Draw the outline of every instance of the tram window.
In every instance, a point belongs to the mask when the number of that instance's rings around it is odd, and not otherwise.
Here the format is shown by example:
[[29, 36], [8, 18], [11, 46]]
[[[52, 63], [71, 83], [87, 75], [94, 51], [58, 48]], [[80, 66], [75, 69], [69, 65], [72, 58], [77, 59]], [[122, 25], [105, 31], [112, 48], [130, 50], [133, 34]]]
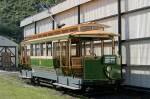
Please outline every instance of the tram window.
[[43, 56], [43, 44], [40, 44], [40, 56]]
[[104, 56], [105, 55], [111, 55], [112, 53], [112, 49], [111, 45], [107, 44], [105, 44]]
[[27, 49], [27, 56], [30, 56], [30, 49]]
[[36, 50], [37, 45], [35, 43], [35, 56], [37, 56], [37, 48]]
[[86, 43], [85, 50], [86, 52], [85, 53], [86, 55], [90, 55], [89, 51], [90, 49], [90, 42], [86, 42], [85, 45]]
[[83, 26], [79, 29], [82, 31], [87, 31], [92, 30], [92, 26]]
[[35, 45], [32, 45], [32, 56], [35, 56]]
[[27, 56], [30, 56], [30, 47], [31, 46], [27, 45]]
[[98, 30], [100, 28], [97, 26], [83, 26], [79, 29], [82, 31], [87, 31], [94, 30]]
[[47, 43], [47, 54], [48, 56], [52, 56], [52, 43]]
[[101, 41], [94, 41], [94, 52], [97, 56], [101, 56], [102, 55], [101, 52]]
[[33, 45], [31, 43], [30, 48], [30, 56], [33, 56]]
[[67, 56], [68, 54], [68, 48], [67, 44], [68, 46], [68, 42], [64, 41], [65, 42], [61, 42], [62, 50], [62, 54], [61, 52], [62, 56]]
[[59, 48], [60, 50], [59, 43], [59, 42], [54, 42], [53, 45], [53, 57], [58, 57], [60, 55]]
[[72, 57], [73, 56], [76, 56], [76, 44], [72, 44], [71, 49], [72, 47], [71, 52]]
[[87, 56], [91, 55], [89, 56], [93, 56], [96, 55], [95, 50], [95, 46], [94, 41], [88, 41], [90, 42], [85, 42], [85, 46], [84, 44], [82, 44], [83, 46], [82, 51], [83, 55]]
[[41, 54], [40, 49], [40, 48], [39, 44], [36, 44], [35, 49], [35, 56], [40, 56], [40, 52]]
[[100, 28], [98, 26], [94, 26], [93, 25], [92, 30], [98, 30]]
[[46, 44], [43, 44], [43, 56], [46, 56]]

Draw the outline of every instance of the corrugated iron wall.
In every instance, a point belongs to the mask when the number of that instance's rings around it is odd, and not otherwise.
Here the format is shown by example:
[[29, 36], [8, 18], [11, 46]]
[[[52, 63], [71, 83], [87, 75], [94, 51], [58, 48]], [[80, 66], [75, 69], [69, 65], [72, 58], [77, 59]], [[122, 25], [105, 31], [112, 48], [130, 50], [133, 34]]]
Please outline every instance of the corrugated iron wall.
[[47, 18], [45, 19], [44, 19], [36, 23], [36, 31], [37, 33], [41, 33], [46, 32], [52, 30], [52, 26], [53, 28], [52, 23], [52, 19], [51, 18]]
[[81, 6], [81, 22], [85, 22], [93, 20], [102, 18], [108, 16], [112, 15], [117, 14], [117, 3], [116, 1], [118, 0], [94, 0], [91, 2], [89, 2], [84, 5]]
[[72, 9], [71, 9], [61, 13], [55, 15], [55, 19], [57, 23], [56, 22], [55, 27], [56, 29], [56, 24], [65, 24], [65, 26], [69, 26], [73, 25], [78, 24], [78, 12], [77, 7]]
[[[126, 70], [124, 74], [125, 82], [126, 85], [130, 85], [142, 87], [146, 87], [150, 88], [150, 46], [150, 39], [148, 39], [150, 36], [150, 27], [149, 29], [150, 23], [150, 0], [121, 0], [122, 10], [122, 40], [126, 40], [123, 42], [122, 49], [122, 55], [123, 59], [121, 63], [126, 64], [125, 69]], [[117, 33], [118, 33], [118, 20], [117, 15], [118, 11], [117, 6], [117, 0], [94, 0], [80, 6], [81, 11], [80, 16], [80, 21], [82, 22], [95, 21], [98, 23], [102, 23], [111, 26], [111, 27], [105, 30]], [[59, 23], [63, 23], [67, 26], [78, 24], [78, 11], [77, 7], [65, 11], [55, 15], [55, 20]], [[40, 28], [39, 31], [44, 31], [51, 30], [52, 28], [52, 23], [46, 20], [41, 21], [37, 22], [37, 28]], [[32, 25], [28, 25], [28, 26], [24, 28], [25, 34], [27, 35], [32, 34], [33, 30]], [[110, 53], [110, 47], [107, 47], [105, 51], [107, 51], [104, 53]], [[140, 10], [135, 10], [140, 8], [144, 8]], [[99, 53], [97, 48], [96, 53], [99, 54]], [[148, 7], [145, 10], [144, 7]], [[46, 25], [41, 25], [43, 24], [48, 24]], [[117, 53], [117, 48], [116, 51]]]
[[31, 35], [34, 35], [35, 33], [35, 29], [34, 25], [36, 24], [32, 23], [34, 24], [31, 24], [27, 26], [24, 27], [24, 37]]

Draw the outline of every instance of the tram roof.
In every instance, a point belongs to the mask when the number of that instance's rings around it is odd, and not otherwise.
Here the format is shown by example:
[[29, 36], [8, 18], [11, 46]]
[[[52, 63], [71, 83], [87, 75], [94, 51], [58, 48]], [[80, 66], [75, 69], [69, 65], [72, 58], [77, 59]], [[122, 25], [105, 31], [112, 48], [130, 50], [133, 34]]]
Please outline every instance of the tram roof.
[[108, 39], [108, 40], [115, 36], [120, 36], [114, 33], [104, 31], [100, 30], [89, 30], [91, 31], [79, 32], [73, 32], [69, 33], [61, 34], [50, 36], [45, 37], [41, 38], [35, 39], [24, 41], [23, 40], [22, 44], [29, 44], [42, 43], [52, 41], [61, 40], [65, 40], [71, 38], [85, 38], [100, 39], [104, 39], [104, 40]]
[[94, 22], [85, 22], [87, 23], [82, 23], [77, 25], [69, 26], [64, 26], [64, 27], [53, 30], [51, 30], [46, 32], [40, 33], [36, 33], [38, 34], [28, 36], [23, 39], [28, 40], [34, 39], [41, 38], [45, 37], [50, 36], [61, 34], [69, 33], [74, 32], [78, 32], [85, 31], [96, 30], [101, 29], [99, 30], [104, 30], [104, 28], [108, 28], [109, 26], [102, 24], [98, 24]]

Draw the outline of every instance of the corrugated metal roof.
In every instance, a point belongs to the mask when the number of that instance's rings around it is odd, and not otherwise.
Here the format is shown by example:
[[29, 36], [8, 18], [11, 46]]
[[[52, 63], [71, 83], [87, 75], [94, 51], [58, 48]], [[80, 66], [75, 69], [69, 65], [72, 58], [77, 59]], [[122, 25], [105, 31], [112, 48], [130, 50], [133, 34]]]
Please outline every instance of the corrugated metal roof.
[[[53, 16], [54, 15], [64, 11], [68, 10], [79, 5], [83, 4], [87, 2], [91, 1], [93, 0], [67, 0], [51, 8], [50, 10]], [[32, 16], [28, 17], [21, 21], [20, 26], [21, 27], [22, 27], [29, 24], [33, 23], [33, 22], [41, 20], [50, 16], [50, 13], [49, 15], [48, 10], [44, 10], [46, 11], [43, 11], [39, 13]]]
[[0, 46], [18, 46], [18, 44], [11, 40], [3, 36], [0, 36]]

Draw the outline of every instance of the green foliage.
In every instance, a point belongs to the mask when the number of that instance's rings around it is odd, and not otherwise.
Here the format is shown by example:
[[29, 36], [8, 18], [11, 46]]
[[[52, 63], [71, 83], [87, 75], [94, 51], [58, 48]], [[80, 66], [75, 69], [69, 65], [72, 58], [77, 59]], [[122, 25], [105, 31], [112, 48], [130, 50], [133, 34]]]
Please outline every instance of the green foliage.
[[22, 29], [18, 26], [20, 25], [20, 21], [24, 19], [24, 18], [34, 14], [42, 10], [39, 5], [45, 5], [49, 6], [53, 5], [52, 6], [60, 2], [65, 1], [63, 0], [0, 0], [0, 35], [8, 36], [15, 39], [15, 40], [19, 42], [21, 40], [22, 34]]

